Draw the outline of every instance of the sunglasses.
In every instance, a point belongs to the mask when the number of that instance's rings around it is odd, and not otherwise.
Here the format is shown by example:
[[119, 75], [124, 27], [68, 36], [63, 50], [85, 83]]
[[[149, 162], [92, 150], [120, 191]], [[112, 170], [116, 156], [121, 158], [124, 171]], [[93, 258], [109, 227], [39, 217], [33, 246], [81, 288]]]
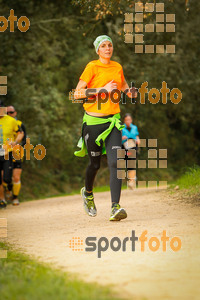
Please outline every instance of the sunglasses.
[[14, 111], [11, 111], [7, 112], [7, 114], [12, 114], [16, 112]]

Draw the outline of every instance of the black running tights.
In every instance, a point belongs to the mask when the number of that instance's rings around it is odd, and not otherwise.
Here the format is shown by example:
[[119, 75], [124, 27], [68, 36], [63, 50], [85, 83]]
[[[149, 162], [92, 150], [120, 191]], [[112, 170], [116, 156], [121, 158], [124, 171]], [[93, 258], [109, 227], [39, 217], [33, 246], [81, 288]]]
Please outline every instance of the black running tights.
[[[84, 125], [83, 130], [83, 137], [85, 141], [88, 152], [89, 160], [89, 164], [86, 171], [85, 183], [85, 187], [88, 192], [92, 191], [95, 177], [99, 168], [100, 168], [101, 157], [102, 143], [99, 147], [95, 142], [96, 138], [111, 125], [109, 121], [108, 123], [96, 125]], [[105, 141], [106, 152], [107, 156], [107, 160], [110, 173], [110, 181], [111, 201], [115, 203], [119, 203], [121, 191], [122, 180], [117, 178], [117, 149], [121, 149], [122, 141], [121, 131], [114, 127], [111, 132], [108, 136]]]

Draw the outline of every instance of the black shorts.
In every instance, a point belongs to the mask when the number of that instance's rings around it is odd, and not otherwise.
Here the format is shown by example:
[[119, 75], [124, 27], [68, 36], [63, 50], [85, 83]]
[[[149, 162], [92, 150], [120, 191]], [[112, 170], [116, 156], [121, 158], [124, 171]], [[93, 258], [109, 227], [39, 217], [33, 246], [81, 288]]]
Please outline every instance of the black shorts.
[[22, 169], [22, 160], [13, 160], [13, 169]]
[[7, 161], [4, 156], [5, 155], [1, 156], [0, 157], [0, 184], [2, 184], [2, 170], [3, 172], [3, 181], [8, 184], [11, 184], [12, 180], [13, 161], [12, 158], [12, 152], [9, 152], [9, 158]]

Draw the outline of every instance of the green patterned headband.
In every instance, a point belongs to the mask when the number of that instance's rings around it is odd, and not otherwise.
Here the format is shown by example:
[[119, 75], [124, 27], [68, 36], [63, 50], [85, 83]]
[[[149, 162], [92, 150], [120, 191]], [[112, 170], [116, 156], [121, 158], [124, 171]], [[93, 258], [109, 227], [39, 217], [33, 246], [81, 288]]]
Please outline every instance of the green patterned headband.
[[113, 45], [112, 40], [109, 36], [105, 35], [100, 35], [102, 36], [98, 36], [95, 40], [93, 44], [95, 48], [96, 52], [97, 53], [100, 46], [104, 41], [110, 41]]

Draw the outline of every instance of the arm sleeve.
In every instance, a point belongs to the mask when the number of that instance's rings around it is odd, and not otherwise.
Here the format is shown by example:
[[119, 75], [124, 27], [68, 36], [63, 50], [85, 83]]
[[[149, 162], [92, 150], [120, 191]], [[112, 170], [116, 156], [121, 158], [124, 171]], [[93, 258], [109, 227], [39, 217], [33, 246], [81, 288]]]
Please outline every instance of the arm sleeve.
[[92, 64], [90, 63], [89, 63], [84, 70], [79, 79], [84, 81], [88, 84], [90, 82], [94, 75], [94, 69]]

